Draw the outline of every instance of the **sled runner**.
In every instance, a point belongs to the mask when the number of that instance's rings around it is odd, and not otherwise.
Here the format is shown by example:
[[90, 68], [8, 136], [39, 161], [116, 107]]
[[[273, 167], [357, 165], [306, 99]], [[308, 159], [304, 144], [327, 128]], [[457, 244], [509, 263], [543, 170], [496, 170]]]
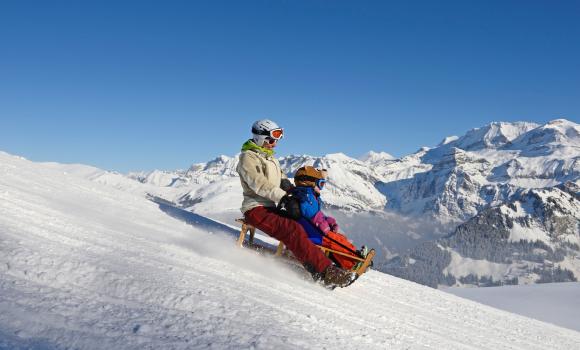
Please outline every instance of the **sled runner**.
[[[244, 246], [261, 252], [263, 251], [267, 251], [277, 256], [281, 256], [290, 257], [290, 252], [286, 251], [283, 243], [280, 241], [275, 251], [255, 243], [254, 240], [255, 232], [256, 228], [251, 225], [246, 223], [244, 219], [240, 218], [235, 220], [242, 225], [237, 243], [239, 247]], [[327, 256], [334, 255], [334, 256], [353, 261], [353, 266], [351, 270], [355, 272], [359, 276], [367, 271], [375, 255], [375, 250], [372, 248], [364, 258], [350, 253], [316, 244]], [[248, 240], [244, 239], [249, 232]]]

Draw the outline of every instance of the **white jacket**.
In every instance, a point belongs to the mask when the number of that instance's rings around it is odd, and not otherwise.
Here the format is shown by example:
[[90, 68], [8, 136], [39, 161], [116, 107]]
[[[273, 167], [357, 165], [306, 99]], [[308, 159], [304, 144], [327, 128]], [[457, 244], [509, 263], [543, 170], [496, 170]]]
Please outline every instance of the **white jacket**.
[[280, 188], [282, 179], [288, 178], [282, 171], [281, 167], [277, 159], [259, 150], [253, 149], [251, 150], [242, 151], [237, 168], [240, 178], [244, 197], [241, 209], [242, 213], [259, 206], [270, 207], [276, 207], [279, 200], [287, 193]]

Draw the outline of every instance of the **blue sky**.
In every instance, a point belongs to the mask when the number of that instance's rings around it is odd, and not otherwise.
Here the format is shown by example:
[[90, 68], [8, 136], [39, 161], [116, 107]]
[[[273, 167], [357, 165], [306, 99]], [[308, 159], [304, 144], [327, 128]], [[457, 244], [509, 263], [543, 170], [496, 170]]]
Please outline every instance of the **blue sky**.
[[580, 121], [580, 1], [571, 1], [101, 1], [22, 1], [0, 1], [0, 150], [39, 161], [78, 162], [118, 171], [184, 168], [222, 154], [234, 155], [248, 136], [252, 121], [268, 116], [286, 128], [286, 138], [279, 144], [278, 155], [344, 153], [357, 157], [369, 150], [386, 151], [399, 157], [415, 151], [421, 146], [434, 146], [445, 136], [459, 134], [493, 121], [533, 121], [541, 123], [561, 117]]

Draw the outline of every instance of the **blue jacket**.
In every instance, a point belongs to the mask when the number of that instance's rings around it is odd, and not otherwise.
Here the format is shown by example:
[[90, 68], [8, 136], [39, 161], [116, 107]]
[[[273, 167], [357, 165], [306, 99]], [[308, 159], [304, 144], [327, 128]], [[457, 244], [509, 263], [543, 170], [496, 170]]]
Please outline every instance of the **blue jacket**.
[[312, 224], [311, 219], [320, 211], [323, 203], [312, 187], [295, 187], [292, 191], [293, 196], [296, 198], [300, 208], [300, 212], [302, 217], [297, 220], [302, 225], [306, 232], [309, 239], [315, 244], [322, 245], [323, 237], [322, 231]]
[[297, 187], [292, 190], [292, 194], [298, 199], [300, 206], [300, 210], [303, 217], [307, 219], [311, 219], [321, 210], [323, 202], [320, 198], [316, 193], [312, 187]]

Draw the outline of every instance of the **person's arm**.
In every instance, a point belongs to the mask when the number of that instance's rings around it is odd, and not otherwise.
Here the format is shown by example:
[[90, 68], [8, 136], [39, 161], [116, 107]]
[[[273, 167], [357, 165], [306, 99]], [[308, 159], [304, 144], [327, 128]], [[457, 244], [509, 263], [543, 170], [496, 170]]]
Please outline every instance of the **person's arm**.
[[313, 224], [321, 230], [324, 234], [328, 233], [331, 229], [322, 211], [318, 211], [310, 220]]
[[284, 190], [284, 191], [288, 193], [292, 191], [292, 190], [295, 186], [294, 185], [288, 178], [286, 174], [281, 170], [281, 179], [280, 188]]
[[331, 216], [325, 216], [325, 220], [328, 224], [330, 228], [331, 231], [336, 232], [338, 233], [340, 229], [339, 225], [337, 223], [335, 218]]
[[239, 174], [242, 179], [248, 186], [253, 191], [259, 196], [269, 199], [277, 203], [286, 193], [286, 192], [277, 185], [272, 184], [262, 171], [260, 161], [257, 156], [252, 154], [252, 152], [244, 152], [240, 155], [240, 159], [238, 169]]

